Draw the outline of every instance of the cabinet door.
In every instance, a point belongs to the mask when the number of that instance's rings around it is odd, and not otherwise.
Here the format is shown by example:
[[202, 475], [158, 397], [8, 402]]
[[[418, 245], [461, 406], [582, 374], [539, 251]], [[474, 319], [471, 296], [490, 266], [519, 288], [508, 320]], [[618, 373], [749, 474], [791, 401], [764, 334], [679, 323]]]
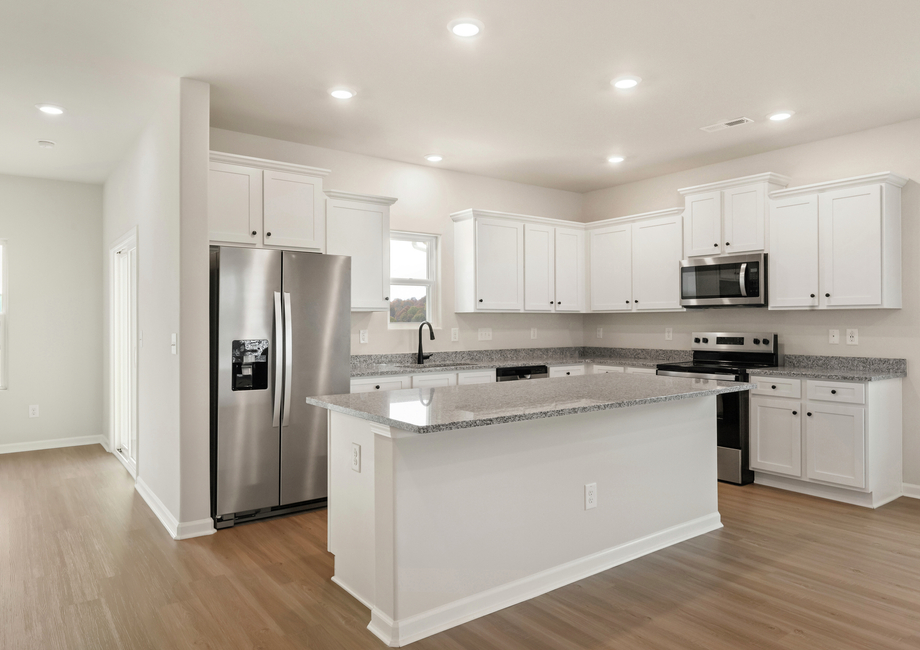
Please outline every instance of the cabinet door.
[[632, 255], [631, 224], [623, 224], [590, 231], [590, 253], [591, 309], [595, 311], [632, 311]]
[[263, 212], [264, 234], [263, 243], [270, 246], [297, 249], [324, 250], [325, 238], [325, 220], [322, 195], [322, 178], [267, 170], [263, 174]]
[[723, 190], [723, 220], [724, 252], [728, 254], [752, 251], [763, 251], [765, 246], [765, 192], [763, 184], [757, 184]]
[[685, 240], [685, 257], [718, 255], [722, 253], [722, 194], [720, 190], [686, 197], [686, 209], [684, 214]]
[[562, 366], [549, 368], [549, 374], [550, 378], [554, 378], [585, 375], [585, 368], [583, 364], [579, 366]]
[[585, 279], [584, 250], [584, 232], [580, 230], [563, 228], [555, 228], [555, 291], [556, 303], [555, 307], [557, 312], [579, 312], [584, 310], [584, 283]]
[[505, 220], [476, 219], [476, 310], [521, 311], [523, 307], [524, 279], [524, 233], [523, 224]]
[[802, 402], [787, 400], [775, 400], [752, 397], [750, 401], [751, 409], [750, 442], [750, 468], [795, 477], [802, 477]]
[[448, 374], [425, 374], [412, 376], [412, 388], [429, 387], [442, 387], [455, 386], [457, 383], [457, 375], [453, 373]]
[[795, 307], [815, 307], [819, 306], [818, 231], [818, 200], [816, 195], [805, 195], [772, 200], [769, 207], [770, 233], [768, 300], [770, 308]]
[[807, 402], [806, 435], [807, 478], [849, 487], [865, 488], [865, 408]]
[[209, 172], [208, 195], [208, 216], [209, 238], [212, 242], [256, 245], [261, 241], [262, 227], [262, 171], [258, 169], [215, 162], [211, 162]]
[[821, 194], [819, 200], [820, 230], [820, 255], [822, 262], [821, 297], [827, 306], [864, 306], [881, 304], [881, 273], [882, 267], [881, 234], [881, 185], [873, 185], [866, 187], [841, 190]]
[[633, 299], [636, 310], [655, 310], [680, 309], [680, 265], [682, 246], [682, 220], [678, 217], [664, 218], [637, 222], [632, 225], [633, 277]]
[[550, 226], [525, 224], [524, 229], [524, 292], [525, 298], [524, 309], [528, 311], [534, 311], [553, 312], [555, 303], [554, 286], [554, 228]]
[[388, 311], [387, 295], [389, 290], [389, 211], [387, 206], [343, 200], [329, 199], [326, 203], [327, 227], [327, 237], [326, 254], [351, 256], [351, 311]]
[[411, 378], [407, 376], [390, 376], [365, 379], [352, 379], [350, 386], [350, 393], [356, 393], [395, 390], [406, 388], [410, 388]]
[[620, 373], [624, 373], [625, 369], [624, 367], [617, 366], [597, 365], [593, 365], [593, 374], [601, 374]]
[[492, 383], [496, 383], [496, 374], [494, 369], [489, 371], [481, 371], [458, 373], [457, 378], [457, 385], [466, 385]]

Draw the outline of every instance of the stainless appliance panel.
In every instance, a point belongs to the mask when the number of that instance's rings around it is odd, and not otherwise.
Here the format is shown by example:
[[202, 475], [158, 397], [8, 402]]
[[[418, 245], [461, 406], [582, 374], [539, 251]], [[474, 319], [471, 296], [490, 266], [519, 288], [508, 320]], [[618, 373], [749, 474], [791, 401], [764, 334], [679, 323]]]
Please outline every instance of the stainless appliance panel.
[[232, 390], [233, 371], [231, 354], [235, 340], [269, 340], [268, 359], [275, 359], [275, 349], [280, 342], [274, 334], [274, 293], [281, 288], [281, 251], [243, 249], [222, 247], [219, 253], [219, 298], [217, 393], [216, 515], [220, 516], [278, 505], [279, 466], [278, 462], [279, 430], [273, 423], [274, 395], [282, 389], [272, 380], [266, 390]]
[[289, 300], [290, 308], [284, 315], [291, 348], [285, 355], [291, 362], [285, 373], [291, 380], [285, 388], [286, 399], [281, 430], [281, 505], [327, 497], [327, 413], [325, 409], [305, 404], [305, 397], [313, 395], [346, 394], [350, 392], [350, 323], [351, 257], [284, 251], [283, 256], [283, 287], [286, 308]]
[[681, 306], [689, 307], [767, 306], [767, 255], [762, 253], [751, 254], [694, 258], [680, 261], [680, 284]]
[[742, 450], [738, 449], [723, 447], [717, 447], [717, 475], [719, 480], [736, 484], [742, 484], [743, 480], [742, 473], [743, 467], [742, 454]]
[[707, 374], [699, 372], [682, 372], [658, 370], [656, 374], [660, 376], [713, 380], [730, 381], [739, 381], [742, 379], [739, 376], [731, 374]]

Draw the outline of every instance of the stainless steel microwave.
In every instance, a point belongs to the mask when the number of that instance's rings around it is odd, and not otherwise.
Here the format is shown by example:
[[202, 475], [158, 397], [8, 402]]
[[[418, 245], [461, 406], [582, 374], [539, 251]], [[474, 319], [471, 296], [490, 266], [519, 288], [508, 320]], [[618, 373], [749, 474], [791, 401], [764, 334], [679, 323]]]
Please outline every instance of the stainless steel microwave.
[[741, 306], [755, 307], [767, 305], [767, 255], [762, 253], [696, 258], [680, 261], [680, 281], [681, 305], [690, 308]]

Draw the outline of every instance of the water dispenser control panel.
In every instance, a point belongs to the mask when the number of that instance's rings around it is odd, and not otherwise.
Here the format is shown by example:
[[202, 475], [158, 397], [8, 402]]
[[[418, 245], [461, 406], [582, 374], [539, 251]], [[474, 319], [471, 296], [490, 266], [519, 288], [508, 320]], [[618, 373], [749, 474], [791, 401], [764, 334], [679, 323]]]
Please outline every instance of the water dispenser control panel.
[[269, 341], [262, 339], [232, 341], [232, 391], [247, 390], [268, 390], [268, 378], [269, 374], [268, 357]]

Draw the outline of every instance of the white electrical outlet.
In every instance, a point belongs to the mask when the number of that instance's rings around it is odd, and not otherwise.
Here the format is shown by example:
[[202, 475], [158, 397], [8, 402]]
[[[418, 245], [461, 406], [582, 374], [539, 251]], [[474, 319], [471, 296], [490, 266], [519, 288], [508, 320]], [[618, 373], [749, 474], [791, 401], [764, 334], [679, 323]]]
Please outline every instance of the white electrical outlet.
[[674, 339], [673, 338], [673, 329], [671, 328], [666, 328], [665, 331], [665, 339], [669, 341]]
[[596, 327], [596, 338], [598, 339], [602, 339], [603, 337], [603, 329], [602, 327], [598, 327], [597, 329]]
[[359, 332], [359, 339], [361, 344], [367, 344], [369, 339], [368, 334], [368, 330], [362, 328]]
[[846, 333], [847, 339], [847, 345], [858, 345], [858, 329], [847, 329]]
[[591, 483], [589, 484], [585, 484], [585, 510], [592, 509], [597, 507], [597, 483]]
[[360, 473], [361, 471], [361, 446], [356, 443], [352, 443], [352, 448], [351, 467], [353, 471]]
[[835, 329], [829, 329], [829, 335], [828, 340], [829, 344], [839, 344], [840, 340], [840, 334], [839, 330]]
[[492, 332], [491, 328], [478, 328], [478, 340], [483, 341], [492, 340]]
[[530, 338], [532, 339], [536, 339], [537, 337], [537, 328], [533, 327], [535, 328], [531, 328], [530, 334]]
[[31, 418], [35, 418], [39, 417], [39, 405], [35, 404], [36, 405], [30, 405], [29, 408], [29, 417]]
[[459, 328], [452, 328], [451, 331], [451, 341], [455, 342], [459, 341]]

